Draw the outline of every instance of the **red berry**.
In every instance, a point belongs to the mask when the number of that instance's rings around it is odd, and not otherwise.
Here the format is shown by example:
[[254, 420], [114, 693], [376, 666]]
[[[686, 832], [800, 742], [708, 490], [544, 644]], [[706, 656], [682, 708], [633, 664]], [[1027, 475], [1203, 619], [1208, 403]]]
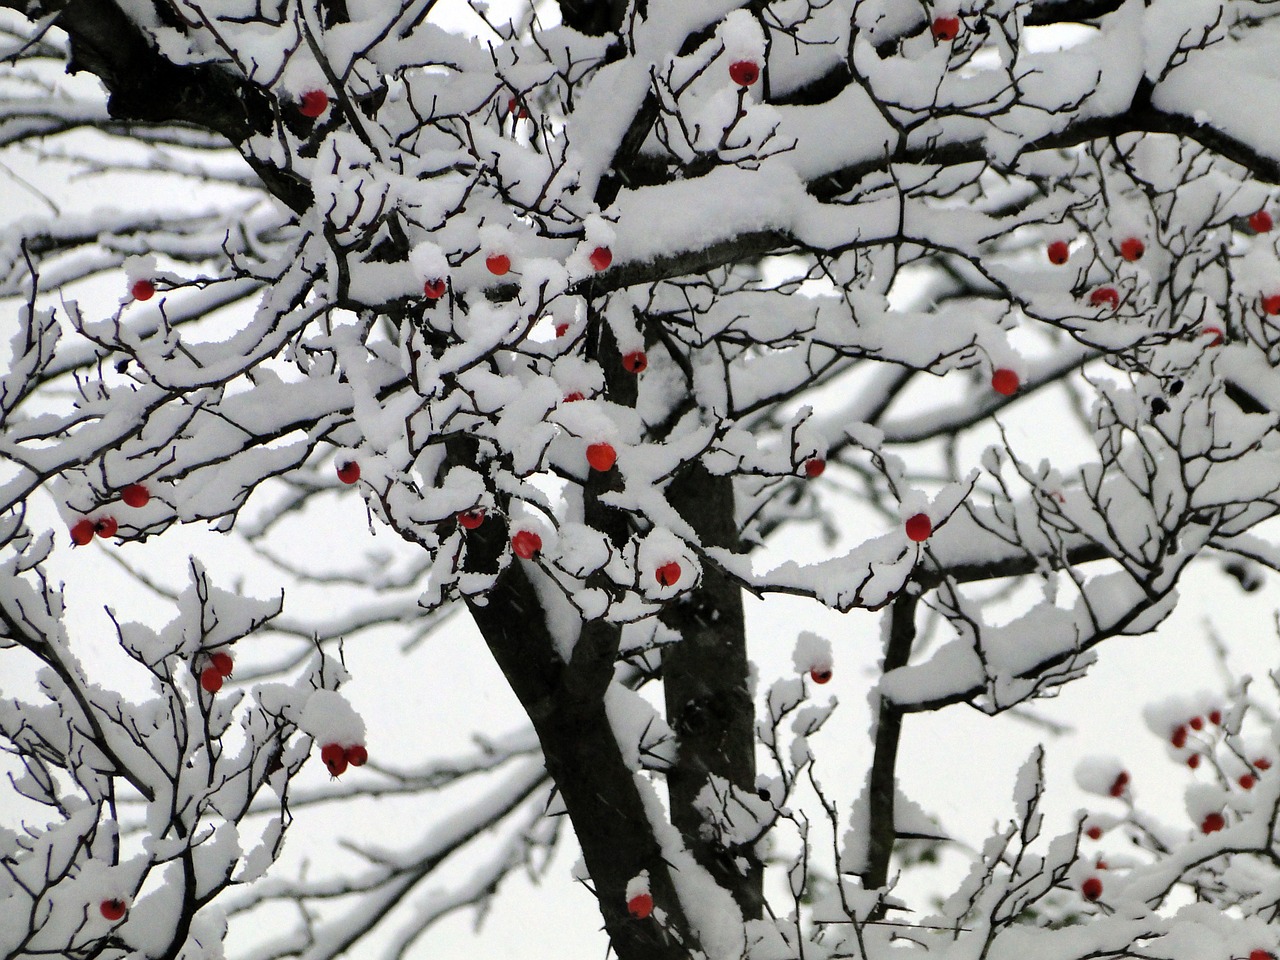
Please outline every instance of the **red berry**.
[[368, 753], [366, 747], [359, 744], [349, 746], [345, 748], [345, 760], [352, 766], [358, 767], [364, 765], [368, 759]]
[[1275, 960], [1274, 955], [1270, 952], [1260, 949], [1253, 949], [1249, 955], [1249, 960]]
[[742, 87], [748, 87], [756, 83], [759, 78], [759, 67], [754, 61], [746, 60], [732, 62], [729, 67], [729, 75], [733, 82]]
[[105, 539], [116, 535], [118, 528], [118, 523], [115, 518], [108, 516], [99, 518], [94, 525], [95, 534]]
[[658, 567], [655, 572], [655, 577], [660, 586], [667, 587], [674, 585], [681, 578], [681, 566], [676, 562], [672, 561]]
[[127, 485], [121, 492], [121, 500], [128, 506], [135, 508], [140, 508], [146, 506], [150, 499], [150, 494], [147, 488], [141, 484], [135, 484]]
[[130, 291], [132, 298], [136, 301], [142, 302], [151, 299], [155, 293], [155, 287], [152, 281], [148, 279], [138, 279], [132, 285]]
[[336, 743], [330, 743], [323, 746], [321, 752], [321, 759], [333, 778], [340, 776], [348, 767], [348, 761], [344, 747]]
[[435, 300], [442, 298], [445, 294], [446, 290], [446, 280], [439, 278], [425, 281], [423, 289], [425, 295], [428, 299]]
[[1215, 812], [1211, 812], [1205, 816], [1200, 826], [1202, 833], [1209, 834], [1222, 830], [1225, 826], [1225, 819], [1221, 813]]
[[638, 374], [644, 371], [647, 367], [647, 355], [642, 351], [633, 351], [623, 355], [621, 360], [623, 368], [628, 372]]
[[578, 391], [572, 391], [564, 396], [563, 402], [568, 403], [580, 401], [584, 399], [584, 395]]
[[612, 262], [612, 253], [609, 247], [605, 246], [598, 246], [593, 250], [589, 256], [589, 260], [593, 268], [597, 271], [602, 271], [608, 268]]
[[317, 89], [307, 91], [302, 95], [299, 106], [299, 113], [308, 118], [317, 118], [325, 112], [329, 104], [329, 97], [325, 91]]
[[1094, 902], [1099, 899], [1103, 891], [1103, 885], [1101, 880], [1097, 876], [1092, 876], [1084, 880], [1081, 886], [1081, 894], [1088, 902]]
[[1261, 771], [1265, 771], [1269, 769], [1272, 764], [1270, 760], [1264, 757], [1256, 759], [1253, 763], [1254, 767]]
[[1199, 331], [1201, 336], [1213, 338], [1207, 344], [1208, 347], [1217, 347], [1224, 343], [1224, 334], [1222, 328], [1215, 326], [1206, 326]]
[[1249, 216], [1248, 221], [1250, 227], [1257, 233], [1265, 233], [1270, 231], [1274, 225], [1272, 216], [1265, 210], [1260, 210]]
[[486, 260], [486, 266], [490, 273], [496, 276], [501, 276], [506, 274], [510, 271], [511, 263], [510, 258], [505, 254], [498, 253], [489, 255]]
[[1020, 382], [1016, 373], [1009, 369], [1001, 368], [994, 371], [991, 380], [992, 389], [1003, 396], [1012, 396], [1017, 392], [1020, 386]]
[[1170, 739], [1171, 744], [1178, 749], [1182, 749], [1185, 745], [1187, 740], [1188, 732], [1185, 725], [1180, 725], [1174, 729]]
[[358, 482], [361, 474], [359, 463], [355, 461], [347, 461], [338, 465], [336, 470], [338, 478], [342, 483], [350, 485]]
[[212, 654], [210, 660], [212, 665], [222, 677], [230, 677], [234, 671], [234, 662], [232, 657], [224, 651], [220, 651]]
[[931, 25], [931, 31], [935, 40], [944, 42], [954, 40], [958, 35], [960, 28], [960, 20], [956, 17], [943, 16], [935, 18]]
[[1106, 305], [1113, 309], [1117, 309], [1120, 301], [1118, 292], [1114, 287], [1104, 286], [1093, 291], [1090, 296], [1089, 301], [1092, 306], [1101, 306]]
[[1256, 783], [1256, 777], [1248, 772], [1239, 777], [1238, 782], [1239, 786], [1245, 790], [1250, 790]]
[[1263, 310], [1270, 316], [1280, 315], [1280, 294], [1263, 297], [1262, 302]]
[[617, 456], [615, 449], [609, 443], [595, 443], [588, 446], [586, 452], [587, 461], [592, 469], [601, 472], [607, 472], [614, 466]]
[[909, 539], [915, 542], [923, 542], [931, 536], [932, 530], [932, 524], [928, 515], [922, 513], [911, 516], [905, 523], [905, 530]]
[[102, 900], [99, 907], [102, 916], [109, 921], [114, 922], [123, 918], [126, 912], [126, 905], [123, 900], [116, 898]]
[[560, 323], [555, 325], [555, 333], [556, 337], [562, 337], [567, 334], [570, 328], [570, 323]]
[[457, 514], [457, 520], [460, 526], [466, 530], [474, 530], [480, 527], [484, 521], [485, 517], [485, 510], [482, 508], [474, 508], [474, 509]]
[[1202, 729], [1204, 724], [1203, 718], [1199, 716], [1194, 716], [1187, 722], [1191, 729], [1198, 731]]
[[86, 545], [91, 542], [95, 533], [95, 525], [93, 521], [86, 518], [78, 521], [70, 528], [70, 533], [74, 544], [78, 546]]
[[1194, 770], [1200, 765], [1201, 759], [1199, 754], [1193, 753], [1188, 757], [1186, 762], [1188, 767]]
[[538, 534], [529, 530], [520, 530], [511, 538], [512, 549], [516, 556], [522, 559], [531, 559], [542, 549], [542, 541]]
[[833, 675], [832, 669], [822, 669], [815, 667], [810, 670], [810, 676], [813, 681], [818, 684], [825, 684], [829, 682]]
[[1096, 841], [1101, 839], [1104, 831], [1099, 825], [1091, 825], [1085, 832], [1089, 838]]
[[200, 680], [201, 687], [207, 692], [211, 694], [215, 694], [222, 688], [224, 681], [224, 676], [217, 667], [212, 665], [204, 668], [201, 673]]
[[529, 115], [528, 111], [519, 101], [515, 96], [509, 98], [507, 106], [507, 110], [508, 114], [512, 114], [518, 119], [526, 119]]
[[1128, 237], [1121, 241], [1120, 248], [1120, 254], [1126, 261], [1133, 262], [1141, 258], [1145, 252], [1145, 245], [1141, 240], [1135, 237]]
[[1208, 715], [1209, 721], [1215, 725], [1220, 725], [1222, 719], [1220, 710], [1214, 708]]
[[1117, 798], [1121, 797], [1124, 793], [1130, 781], [1129, 773], [1122, 770], [1116, 777], [1109, 790], [1110, 796]]
[[1048, 244], [1047, 251], [1047, 255], [1050, 262], [1055, 265], [1062, 265], [1068, 262], [1070, 255], [1070, 251], [1068, 243], [1062, 240], [1057, 240]]
[[815, 457], [805, 461], [804, 466], [804, 471], [807, 477], [811, 479], [817, 478], [824, 473], [826, 466], [826, 462], [823, 458]]
[[654, 906], [652, 896], [648, 893], [640, 893], [628, 900], [627, 905], [627, 909], [631, 916], [636, 919], [645, 919], [651, 915]]

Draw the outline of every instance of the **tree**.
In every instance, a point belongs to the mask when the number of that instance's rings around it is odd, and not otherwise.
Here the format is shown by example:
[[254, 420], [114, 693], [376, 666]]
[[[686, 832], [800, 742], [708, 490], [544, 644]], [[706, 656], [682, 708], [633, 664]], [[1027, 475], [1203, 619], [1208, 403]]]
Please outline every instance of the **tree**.
[[[3, 141], [13, 162], [57, 163], [108, 188], [140, 175], [160, 203], [23, 219], [6, 228], [3, 293], [20, 305], [1, 394], [4, 658], [36, 667], [32, 693], [0, 703], [15, 788], [52, 820], [0, 835], [4, 957], [220, 956], [225, 918], [292, 903], [291, 925], [254, 956], [336, 957], [399, 908], [456, 852], [472, 857], [464, 884], [404, 911], [387, 951], [408, 950], [439, 916], [486, 899], [513, 868], [540, 860], [567, 814], [610, 942], [620, 958], [882, 956], [900, 947], [988, 954], [1195, 957], [1203, 945], [1257, 960], [1275, 940], [1275, 742], [1254, 741], [1248, 689], [1153, 709], [1150, 725], [1201, 778], [1188, 788], [1189, 826], [1162, 826], [1132, 807], [1124, 768], [1101, 760], [1080, 781], [1123, 812], [1040, 838], [1041, 753], [1019, 775], [1013, 823], [974, 855], [970, 877], [935, 911], [898, 914], [892, 878], [941, 835], [894, 787], [904, 718], [965, 704], [991, 714], [1024, 709], [1085, 676], [1105, 639], [1151, 631], [1173, 610], [1181, 577], [1203, 559], [1223, 560], [1247, 588], [1280, 554], [1259, 528], [1280, 506], [1274, 431], [1280, 278], [1270, 216], [1280, 170], [1275, 101], [1262, 60], [1280, 39], [1274, 4], [1016, 0], [927, 5], [896, 0], [724, 3], [559, 0], [453, 30], [438, 3], [6, 0]], [[341, 644], [388, 627], [417, 639], [462, 613], [473, 621], [531, 725], [466, 757], [413, 769], [384, 758], [345, 698]], [[743, 596], [792, 595], [838, 611], [878, 611], [884, 625], [865, 785], [846, 799], [823, 787], [809, 745], [833, 706], [811, 698], [835, 667], [830, 641], [798, 624], [793, 675], [756, 676], [747, 647]], [[267, 878], [296, 812], [367, 792], [422, 799], [460, 781], [476, 786], [473, 808], [340, 879]], [[113, 613], [120, 669], [151, 692], [133, 699], [86, 671], [48, 564], [95, 541], [172, 607], [167, 627]], [[217, 585], [196, 558], [181, 592], [147, 578], [133, 545], [206, 523], [300, 591], [318, 585], [340, 609]], [[335, 501], [360, 495], [372, 527], [403, 542], [381, 561], [342, 562], [325, 537]], [[1033, 463], [1001, 426], [1035, 403], [1063, 440], [1053, 462]], [[826, 532], [825, 554], [765, 565], [758, 557], [787, 529]], [[1084, 846], [1105, 828], [1131, 838], [1134, 854], [1105, 873]], [[291, 785], [310, 758], [339, 778], [318, 794]], [[71, 537], [34, 522], [51, 497]], [[830, 858], [809, 837], [819, 820], [836, 833]], [[372, 755], [376, 778], [348, 773]], [[467, 853], [492, 832], [497, 852]]]

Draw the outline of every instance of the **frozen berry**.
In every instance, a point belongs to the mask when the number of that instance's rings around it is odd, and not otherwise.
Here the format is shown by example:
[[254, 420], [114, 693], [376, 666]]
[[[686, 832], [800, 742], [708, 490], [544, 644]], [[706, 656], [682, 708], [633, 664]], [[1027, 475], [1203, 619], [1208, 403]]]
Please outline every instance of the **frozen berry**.
[[1144, 255], [1145, 251], [1145, 246], [1142, 240], [1135, 237], [1126, 237], [1121, 243], [1119, 248], [1121, 256], [1127, 261], [1132, 262], [1136, 261]]
[[99, 906], [100, 914], [109, 921], [114, 922], [123, 918], [126, 912], [126, 904], [123, 900], [116, 898], [102, 900]]
[[485, 517], [485, 510], [481, 508], [474, 508], [474, 509], [457, 514], [457, 521], [462, 528], [468, 530], [474, 530], [480, 527], [484, 521]]
[[949, 16], [941, 16], [934, 19], [931, 25], [931, 31], [935, 40], [945, 42], [953, 40], [958, 36], [960, 29], [960, 21], [957, 17]]
[[529, 530], [518, 530], [511, 539], [512, 549], [516, 556], [522, 559], [531, 559], [542, 549], [542, 541], [538, 534]]
[[135, 483], [124, 487], [121, 493], [121, 500], [128, 506], [135, 508], [140, 508], [146, 506], [150, 499], [150, 494], [148, 490], [144, 485]]
[[1005, 396], [1011, 396], [1018, 392], [1020, 385], [1019, 377], [1013, 370], [1002, 368], [995, 370], [991, 379], [991, 385], [994, 391]]
[[1225, 826], [1225, 818], [1221, 813], [1215, 812], [1211, 812], [1205, 816], [1200, 825], [1201, 832], [1207, 835], [1222, 830]]
[[1280, 294], [1263, 297], [1262, 302], [1263, 311], [1271, 316], [1280, 315]]
[[230, 677], [234, 671], [234, 662], [232, 657], [224, 651], [219, 651], [212, 654], [210, 658], [210, 663], [222, 677]]
[[1200, 731], [1204, 725], [1204, 719], [1198, 715], [1191, 718], [1188, 722], [1188, 726], [1193, 730]]
[[1180, 725], [1174, 729], [1169, 740], [1174, 748], [1178, 749], [1182, 749], [1186, 744], [1188, 733], [1187, 729], [1185, 725]]
[[645, 919], [651, 915], [654, 905], [652, 897], [649, 893], [640, 893], [628, 900], [627, 905], [627, 909], [630, 915], [636, 919]]
[[826, 461], [822, 458], [816, 456], [805, 461], [804, 466], [804, 471], [806, 476], [811, 479], [815, 479], [824, 473], [826, 466]]
[[1068, 262], [1070, 255], [1070, 251], [1068, 243], [1062, 240], [1057, 240], [1048, 244], [1047, 249], [1047, 255], [1050, 262], [1055, 265], [1063, 265]]
[[299, 103], [299, 113], [308, 118], [316, 118], [322, 115], [327, 109], [329, 105], [329, 97], [324, 90], [317, 89], [304, 92]]
[[672, 561], [658, 567], [655, 572], [655, 577], [658, 583], [665, 588], [673, 585], [678, 582], [681, 576], [681, 566], [676, 562]]
[[932, 524], [928, 514], [920, 513], [908, 518], [905, 522], [905, 530], [909, 539], [915, 542], [922, 542], [928, 539], [932, 533]]
[[647, 367], [647, 355], [642, 351], [632, 351], [622, 356], [622, 366], [626, 371], [634, 374], [638, 374], [644, 371]]
[[576, 391], [571, 391], [564, 396], [563, 401], [565, 403], [570, 403], [580, 401], [585, 399], [583, 393]]
[[1239, 777], [1237, 782], [1242, 789], [1249, 790], [1256, 784], [1256, 777], [1248, 772]]
[[1265, 210], [1259, 210], [1249, 216], [1248, 221], [1250, 227], [1257, 233], [1265, 233], [1270, 231], [1274, 225], [1272, 216]]
[[815, 667], [810, 670], [810, 676], [813, 681], [818, 684], [825, 684], [829, 682], [833, 675], [833, 671], [831, 669]]
[[1081, 894], [1088, 902], [1094, 902], [1098, 900], [1102, 894], [1103, 890], [1103, 885], [1101, 880], [1095, 876], [1091, 876], [1084, 880], [1081, 886]]
[[358, 482], [361, 475], [361, 471], [358, 462], [354, 461], [347, 461], [337, 465], [337, 476], [342, 483], [350, 485]]
[[1259, 770], [1264, 771], [1268, 770], [1271, 765], [1271, 761], [1264, 757], [1254, 760], [1253, 766]]
[[345, 748], [345, 760], [352, 766], [357, 767], [362, 766], [368, 761], [368, 753], [366, 747], [360, 744], [354, 744]]
[[1102, 838], [1104, 831], [1099, 825], [1092, 825], [1086, 829], [1085, 834], [1091, 839], [1096, 841]]
[[423, 290], [424, 294], [428, 299], [435, 300], [442, 298], [445, 294], [446, 290], [446, 280], [439, 278], [428, 280], [424, 282]]
[[613, 256], [609, 247], [605, 246], [598, 246], [593, 250], [589, 256], [589, 260], [593, 268], [597, 271], [602, 271], [606, 269], [611, 265]]
[[754, 85], [759, 78], [759, 67], [754, 61], [746, 60], [741, 60], [730, 63], [729, 74], [734, 83], [742, 87], [748, 87]]
[[1191, 769], [1197, 769], [1201, 761], [1200, 755], [1196, 753], [1192, 753], [1187, 759], [1187, 766]]
[[1207, 718], [1215, 725], [1220, 725], [1222, 721], [1221, 710], [1215, 709], [1210, 711]]
[[1210, 339], [1206, 346], [1211, 347], [1216, 347], [1224, 344], [1224, 334], [1222, 328], [1215, 326], [1206, 326], [1200, 330], [1200, 335]]
[[70, 528], [70, 532], [73, 543], [78, 546], [86, 545], [91, 542], [95, 533], [95, 525], [93, 521], [86, 518], [78, 521]]
[[143, 302], [151, 299], [156, 292], [154, 284], [150, 279], [138, 279], [131, 286], [130, 291], [132, 298], [136, 301]]
[[340, 776], [348, 767], [348, 761], [344, 747], [336, 743], [324, 744], [321, 750], [321, 759], [333, 778]]
[[617, 458], [616, 452], [611, 444], [602, 442], [591, 444], [587, 447], [586, 454], [587, 461], [593, 470], [601, 472], [608, 472], [614, 465]]
[[1115, 778], [1109, 790], [1110, 797], [1118, 798], [1122, 796], [1130, 782], [1130, 777], [1127, 771], [1122, 770]]
[[100, 518], [95, 522], [94, 527], [95, 532], [99, 537], [108, 538], [115, 536], [118, 530], [118, 523], [115, 518], [109, 516], [105, 516]]
[[1092, 306], [1108, 306], [1113, 310], [1118, 308], [1120, 301], [1118, 291], [1114, 288], [1109, 286], [1105, 286], [1095, 289], [1090, 295], [1089, 301]]
[[201, 687], [207, 692], [211, 694], [216, 694], [222, 688], [224, 681], [224, 676], [216, 666], [211, 665], [204, 668], [201, 673], [200, 680]]
[[511, 265], [510, 257], [505, 254], [498, 253], [489, 255], [486, 259], [486, 266], [490, 273], [496, 276], [503, 276], [509, 272]]

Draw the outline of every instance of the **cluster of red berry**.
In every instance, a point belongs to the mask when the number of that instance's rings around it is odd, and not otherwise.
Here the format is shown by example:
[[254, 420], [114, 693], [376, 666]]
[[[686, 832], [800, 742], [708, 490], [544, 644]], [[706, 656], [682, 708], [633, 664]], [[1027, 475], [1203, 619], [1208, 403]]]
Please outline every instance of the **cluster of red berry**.
[[[118, 530], [119, 523], [112, 515], [104, 515], [94, 519], [86, 517], [79, 520], [69, 529], [73, 545], [82, 546], [91, 542], [95, 535], [105, 539], [115, 536]], [[150, 500], [150, 494], [147, 488], [141, 484], [131, 484], [120, 490], [120, 499], [126, 505], [133, 508], [143, 508]]]
[[358, 767], [364, 765], [368, 759], [367, 749], [361, 744], [344, 745], [332, 742], [321, 746], [321, 759], [332, 777], [339, 777], [347, 770], [348, 766]]

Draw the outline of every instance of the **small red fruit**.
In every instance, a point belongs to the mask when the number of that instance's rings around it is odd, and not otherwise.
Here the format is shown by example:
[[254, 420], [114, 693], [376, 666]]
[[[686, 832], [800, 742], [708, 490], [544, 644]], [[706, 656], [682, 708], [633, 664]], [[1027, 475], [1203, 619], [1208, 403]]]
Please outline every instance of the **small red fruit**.
[[1274, 954], [1268, 951], [1260, 949], [1255, 949], [1250, 952], [1249, 960], [1275, 960]]
[[642, 920], [650, 916], [654, 907], [652, 896], [648, 893], [640, 893], [628, 900], [627, 905], [627, 909], [629, 913], [633, 918]]
[[359, 744], [349, 746], [345, 748], [345, 760], [352, 766], [357, 767], [362, 766], [368, 761], [368, 753], [366, 747]]
[[556, 337], [562, 337], [567, 334], [570, 328], [570, 323], [560, 323], [555, 325], [555, 333]]
[[532, 559], [542, 548], [542, 541], [538, 534], [529, 530], [520, 530], [511, 538], [512, 549], [516, 556], [524, 560]]
[[609, 443], [595, 443], [588, 446], [586, 452], [587, 461], [592, 469], [601, 472], [607, 472], [614, 466], [617, 456], [615, 449]]
[[152, 281], [148, 279], [138, 279], [132, 285], [130, 291], [132, 298], [136, 301], [143, 302], [152, 298], [156, 292], [155, 287]]
[[118, 528], [118, 523], [115, 518], [108, 516], [99, 518], [94, 525], [95, 534], [105, 539], [116, 535]]
[[825, 684], [829, 682], [833, 675], [832, 669], [822, 669], [815, 667], [810, 670], [810, 676], [813, 681], [818, 684]]
[[1094, 290], [1090, 295], [1089, 301], [1092, 306], [1108, 306], [1113, 310], [1118, 308], [1120, 300], [1118, 292], [1115, 288], [1109, 286], [1105, 286]]
[[611, 265], [613, 256], [609, 247], [605, 246], [598, 246], [593, 250], [589, 256], [589, 260], [593, 268], [597, 271], [602, 271], [606, 269]]
[[915, 542], [923, 542], [931, 536], [932, 530], [932, 524], [928, 515], [922, 513], [911, 516], [905, 523], [905, 530], [909, 539]]
[[140, 508], [146, 506], [150, 499], [150, 494], [147, 488], [141, 484], [135, 484], [127, 485], [121, 492], [121, 500], [128, 506], [135, 508]]
[[1089, 838], [1096, 841], [1101, 839], [1104, 831], [1099, 825], [1092, 825], [1084, 831]]
[[1239, 777], [1238, 782], [1239, 786], [1245, 790], [1250, 790], [1256, 783], [1256, 777], [1248, 772]]
[[655, 577], [660, 586], [667, 587], [674, 585], [681, 578], [681, 566], [676, 562], [672, 561], [658, 567], [655, 572]]
[[1001, 368], [994, 371], [991, 380], [991, 385], [994, 391], [1005, 396], [1013, 396], [1018, 390], [1021, 384], [1017, 375], [1012, 369]]
[[729, 74], [732, 81], [742, 87], [749, 87], [756, 83], [759, 78], [759, 67], [754, 61], [746, 60], [741, 60], [730, 63]]
[[360, 479], [361, 473], [359, 464], [355, 461], [347, 461], [338, 465], [336, 470], [339, 480], [343, 483], [349, 485], [357, 483]]
[[78, 521], [70, 528], [70, 533], [74, 544], [78, 546], [86, 545], [91, 542], [95, 533], [95, 525], [93, 521], [86, 518]]
[[321, 759], [333, 778], [339, 777], [347, 768], [349, 763], [344, 747], [336, 743], [330, 743], [323, 746], [321, 752]]
[[1141, 258], [1145, 252], [1145, 246], [1142, 240], [1135, 237], [1126, 237], [1121, 243], [1119, 248], [1121, 256], [1127, 261], [1134, 262]]
[[584, 395], [578, 391], [572, 391], [564, 396], [563, 401], [564, 403], [568, 403], [580, 401], [584, 399]]
[[1205, 345], [1209, 347], [1216, 347], [1224, 344], [1224, 334], [1222, 328], [1215, 326], [1206, 326], [1200, 330], [1200, 336], [1213, 338]]
[[222, 688], [224, 681], [224, 676], [217, 667], [212, 665], [204, 668], [201, 673], [200, 680], [201, 687], [207, 692], [211, 694], [215, 694]]
[[960, 30], [960, 21], [957, 17], [947, 16], [941, 16], [934, 19], [931, 25], [931, 31], [935, 40], [944, 42], [953, 40], [957, 37]]
[[511, 263], [510, 258], [505, 254], [498, 253], [489, 255], [486, 260], [486, 266], [490, 273], [496, 276], [501, 276], [506, 274], [510, 271]]
[[1116, 777], [1109, 790], [1110, 797], [1118, 798], [1123, 795], [1130, 781], [1130, 777], [1127, 771], [1122, 770]]
[[1069, 244], [1065, 241], [1059, 239], [1048, 244], [1047, 251], [1047, 255], [1050, 262], [1055, 265], [1063, 265], [1068, 262], [1070, 255], [1070, 251]]
[[1260, 210], [1249, 216], [1248, 221], [1250, 227], [1257, 233], [1265, 233], [1270, 231], [1274, 225], [1272, 216], [1265, 210]]
[[647, 367], [647, 355], [642, 351], [633, 351], [626, 354], [621, 358], [622, 366], [626, 371], [634, 374], [638, 374], [644, 371]]
[[1263, 297], [1262, 302], [1263, 311], [1271, 316], [1280, 315], [1280, 294]]
[[1198, 731], [1202, 729], [1204, 724], [1203, 718], [1199, 716], [1194, 716], [1187, 722], [1191, 729]]
[[815, 457], [805, 461], [804, 466], [804, 471], [807, 477], [811, 479], [815, 479], [824, 473], [826, 466], [826, 462], [823, 458]]
[[1199, 754], [1193, 753], [1188, 757], [1186, 762], [1188, 767], [1191, 769], [1197, 769], [1200, 764], [1201, 759]]
[[123, 918], [126, 912], [126, 905], [123, 900], [116, 898], [102, 900], [99, 907], [102, 916], [109, 921], [115, 922]]
[[485, 510], [482, 508], [474, 508], [474, 509], [457, 514], [457, 520], [460, 526], [466, 530], [474, 530], [478, 528], [483, 524], [485, 517]]
[[1220, 725], [1222, 720], [1221, 711], [1217, 709], [1213, 709], [1208, 715], [1209, 721], [1215, 725]]
[[1187, 740], [1188, 732], [1185, 725], [1180, 725], [1174, 729], [1170, 739], [1171, 744], [1178, 749], [1182, 749], [1185, 745]]
[[426, 280], [423, 287], [424, 294], [428, 299], [437, 300], [443, 297], [446, 292], [446, 281], [441, 278]]
[[234, 671], [234, 662], [232, 657], [224, 651], [220, 651], [212, 654], [210, 660], [213, 667], [223, 677], [231, 677]]
[[518, 119], [523, 119], [528, 118], [529, 114], [527, 109], [520, 103], [515, 96], [509, 98], [507, 106], [507, 113], [513, 115]]
[[1253, 763], [1254, 767], [1261, 771], [1267, 771], [1272, 765], [1270, 760], [1264, 757], [1256, 759]]
[[1211, 812], [1205, 816], [1200, 826], [1201, 832], [1207, 835], [1222, 830], [1225, 826], [1225, 819], [1221, 813], [1215, 812]]
[[317, 89], [304, 92], [299, 103], [299, 113], [308, 118], [316, 118], [320, 116], [327, 110], [329, 103], [329, 97], [325, 91]]
[[1081, 894], [1088, 902], [1094, 902], [1098, 900], [1102, 894], [1103, 890], [1103, 885], [1101, 880], [1097, 876], [1092, 876], [1084, 880], [1081, 886]]

